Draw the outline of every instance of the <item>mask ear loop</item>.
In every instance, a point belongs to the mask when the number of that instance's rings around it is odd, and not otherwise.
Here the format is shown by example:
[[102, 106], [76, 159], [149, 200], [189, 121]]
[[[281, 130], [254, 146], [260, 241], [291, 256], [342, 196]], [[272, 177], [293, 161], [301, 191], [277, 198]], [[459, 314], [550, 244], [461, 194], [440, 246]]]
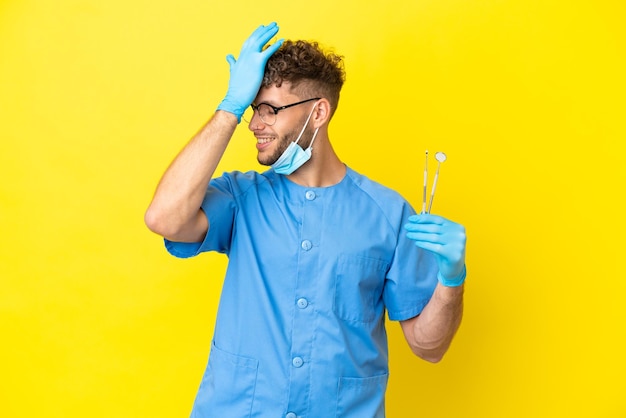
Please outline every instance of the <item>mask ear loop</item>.
[[308, 148], [308, 149], [312, 151], [313, 149], [313, 144], [317, 134], [319, 130], [317, 127], [314, 133], [310, 144]]
[[[308, 125], [310, 119], [315, 109], [315, 106], [320, 102], [318, 101], [316, 102], [315, 102], [311, 111], [308, 116], [306, 121], [296, 141], [294, 141], [296, 145], [297, 144], [301, 138], [301, 137], [305, 130]], [[314, 134], [310, 145], [309, 146], [312, 150], [312, 145], [315, 138], [319, 129], [320, 128], [317, 128]]]

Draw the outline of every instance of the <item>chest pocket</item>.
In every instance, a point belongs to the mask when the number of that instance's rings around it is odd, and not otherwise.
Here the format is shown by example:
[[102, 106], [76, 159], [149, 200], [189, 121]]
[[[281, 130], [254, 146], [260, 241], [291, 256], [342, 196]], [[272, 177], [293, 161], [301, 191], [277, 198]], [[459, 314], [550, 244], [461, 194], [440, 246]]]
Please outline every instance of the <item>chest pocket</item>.
[[383, 312], [382, 294], [386, 272], [388, 269], [388, 263], [381, 260], [358, 256], [341, 255], [338, 261], [335, 288], [334, 310], [336, 315], [342, 319], [348, 321], [365, 323], [375, 321]]

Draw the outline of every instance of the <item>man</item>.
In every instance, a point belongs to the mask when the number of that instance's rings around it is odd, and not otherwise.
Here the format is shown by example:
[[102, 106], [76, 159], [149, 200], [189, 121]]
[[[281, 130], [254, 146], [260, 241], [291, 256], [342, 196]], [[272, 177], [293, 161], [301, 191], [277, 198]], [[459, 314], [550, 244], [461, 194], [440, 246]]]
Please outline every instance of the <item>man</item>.
[[[463, 284], [465, 277], [465, 231], [462, 226], [433, 214], [417, 215], [400, 195], [362, 176], [343, 164], [334, 152], [328, 136], [328, 125], [337, 107], [344, 74], [341, 57], [321, 50], [316, 43], [281, 41], [265, 46], [279, 30], [274, 23], [256, 29], [244, 44], [237, 60], [229, 54], [230, 79], [227, 93], [214, 115], [172, 162], [160, 182], [146, 216], [147, 227], [164, 237], [167, 249], [177, 257], [190, 257], [207, 250], [228, 254], [229, 262], [222, 292], [209, 361], [192, 410], [192, 417], [269, 417], [273, 418], [384, 417], [384, 397], [388, 375], [388, 354], [384, 315], [400, 322], [408, 344], [416, 355], [432, 363], [442, 359], [461, 321]], [[246, 109], [253, 111], [247, 125], [257, 139], [258, 162], [272, 167], [264, 172], [231, 172], [212, 180], [213, 173]]]

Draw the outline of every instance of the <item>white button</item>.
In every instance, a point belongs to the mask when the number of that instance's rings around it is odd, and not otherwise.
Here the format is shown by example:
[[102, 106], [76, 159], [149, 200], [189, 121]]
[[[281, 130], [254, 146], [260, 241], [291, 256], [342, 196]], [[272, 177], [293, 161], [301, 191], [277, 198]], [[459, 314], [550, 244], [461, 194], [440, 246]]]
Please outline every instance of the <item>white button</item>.
[[297, 306], [301, 309], [303, 309], [307, 307], [308, 305], [308, 301], [304, 298], [299, 298], [297, 302]]
[[306, 251], [310, 250], [312, 247], [312, 243], [308, 240], [303, 240], [301, 244], [302, 249], [304, 249]]
[[290, 412], [286, 414], [285, 418], [297, 418], [297, 415], [295, 413], [291, 412]]
[[314, 191], [307, 191], [305, 194], [306, 199], [310, 201], [314, 200], [316, 197], [316, 195]]
[[298, 368], [302, 366], [304, 362], [302, 358], [300, 357], [294, 357], [292, 361], [293, 366], [297, 368]]

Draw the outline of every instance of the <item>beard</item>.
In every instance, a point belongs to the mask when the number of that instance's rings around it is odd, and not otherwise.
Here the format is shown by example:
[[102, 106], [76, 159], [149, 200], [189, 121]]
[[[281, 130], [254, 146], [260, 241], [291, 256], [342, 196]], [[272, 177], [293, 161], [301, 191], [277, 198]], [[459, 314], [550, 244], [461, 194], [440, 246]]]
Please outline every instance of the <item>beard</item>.
[[[294, 129], [281, 136], [276, 139], [277, 145], [276, 150], [269, 156], [262, 159], [260, 155], [256, 158], [261, 165], [270, 166], [276, 162], [289, 146], [291, 142], [294, 142], [300, 133], [302, 127], [297, 129]], [[313, 126], [307, 125], [303, 132], [298, 144], [304, 149], [308, 148], [313, 138], [314, 130]], [[305, 117], [301, 124], [305, 124], [306, 119]]]

